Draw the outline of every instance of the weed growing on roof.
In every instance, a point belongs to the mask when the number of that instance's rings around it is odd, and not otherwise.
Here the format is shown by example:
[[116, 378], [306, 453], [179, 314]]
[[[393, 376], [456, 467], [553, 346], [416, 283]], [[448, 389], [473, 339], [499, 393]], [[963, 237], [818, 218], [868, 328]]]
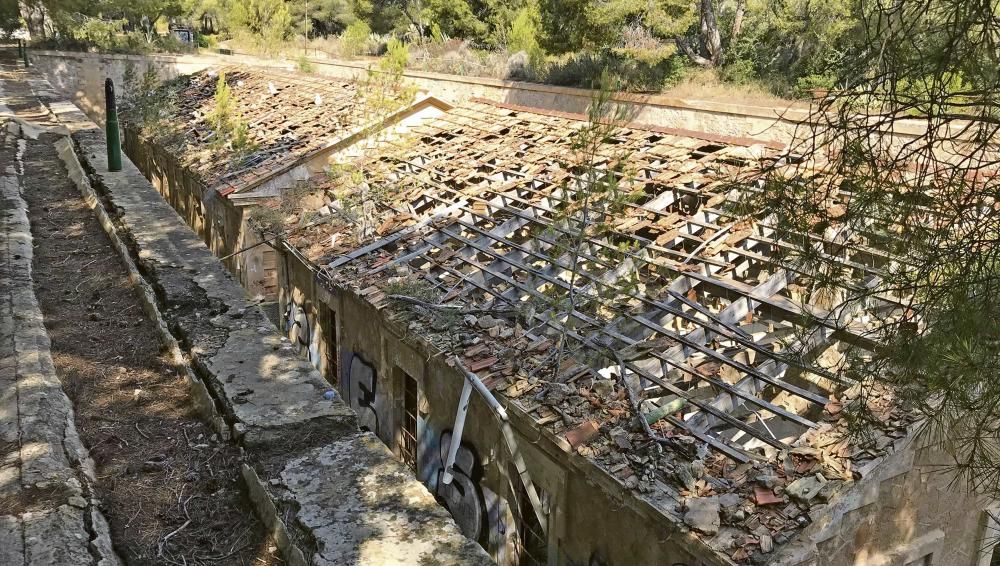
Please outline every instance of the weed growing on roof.
[[[380, 146], [388, 134], [385, 122], [397, 111], [411, 103], [416, 92], [415, 88], [402, 84], [403, 73], [409, 56], [406, 45], [396, 40], [390, 40], [386, 53], [375, 66], [369, 67], [366, 78], [359, 82], [356, 97], [362, 124], [373, 129], [364, 143], [369, 147]], [[353, 164], [343, 163], [330, 166], [327, 170], [328, 178], [337, 181], [334, 194], [341, 203], [344, 213], [352, 219], [352, 225], [357, 237], [367, 239], [375, 234], [377, 227], [375, 219], [380, 207], [389, 204], [399, 189], [394, 179], [360, 170]]]
[[384, 288], [384, 292], [388, 295], [402, 295], [429, 302], [433, 302], [437, 300], [438, 294], [428, 282], [421, 280], [400, 277], [398, 278], [390, 278]]
[[296, 67], [298, 71], [305, 73], [313, 73], [315, 69], [313, 63], [304, 55], [300, 55], [296, 61]]
[[206, 117], [207, 122], [215, 134], [212, 144], [218, 148], [229, 146], [234, 153], [237, 161], [256, 150], [256, 144], [251, 140], [248, 127], [238, 114], [231, 89], [228, 83], [224, 72], [219, 72], [214, 100], [215, 104], [212, 110]]
[[301, 202], [305, 196], [315, 190], [313, 186], [307, 182], [300, 182], [280, 193], [278, 198], [270, 199], [259, 206], [250, 207], [246, 212], [248, 222], [258, 231], [269, 234], [278, 234], [284, 231], [289, 217], [294, 215], [299, 216], [297, 228], [306, 225], [313, 221], [318, 213], [312, 210], [302, 215]]

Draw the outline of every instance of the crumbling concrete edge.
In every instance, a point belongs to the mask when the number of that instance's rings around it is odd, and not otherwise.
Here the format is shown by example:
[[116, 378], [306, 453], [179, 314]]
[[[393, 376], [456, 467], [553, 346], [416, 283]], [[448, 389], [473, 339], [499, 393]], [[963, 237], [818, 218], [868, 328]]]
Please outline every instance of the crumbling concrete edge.
[[68, 135], [60, 138], [55, 144], [59, 155], [67, 169], [71, 179], [77, 186], [87, 206], [94, 211], [101, 225], [124, 263], [129, 274], [129, 279], [139, 291], [140, 300], [147, 315], [155, 324], [161, 341], [168, 351], [175, 366], [183, 369], [185, 381], [191, 394], [193, 403], [199, 415], [223, 438], [228, 440], [230, 436], [230, 429], [220, 414], [206, 384], [196, 374], [189, 360], [182, 350], [178, 341], [170, 331], [166, 321], [159, 308], [154, 289], [141, 273], [133, 260], [125, 241], [121, 237], [115, 224], [97, 193], [93, 188], [82, 165], [77, 157], [72, 139]]
[[[109, 525], [100, 510], [100, 502], [95, 495], [93, 485], [97, 482], [94, 462], [76, 429], [74, 406], [63, 389], [52, 360], [51, 345], [41, 309], [34, 291], [33, 257], [34, 245], [28, 213], [28, 205], [22, 195], [23, 189], [12, 175], [3, 189], [2, 197], [15, 204], [8, 214], [0, 216], [0, 222], [5, 223], [3, 232], [19, 234], [18, 248], [21, 253], [14, 256], [27, 280], [27, 288], [14, 288], [10, 291], [20, 296], [20, 312], [11, 311], [16, 321], [15, 336], [20, 332], [33, 339], [15, 339], [14, 356], [19, 366], [21, 358], [34, 358], [38, 360], [37, 367], [40, 373], [48, 374], [47, 382], [52, 384], [42, 396], [53, 395], [59, 398], [49, 401], [59, 405], [65, 410], [60, 449], [64, 452], [70, 475], [66, 483], [73, 495], [64, 503], [49, 513], [55, 514], [64, 509], [77, 508], [81, 510], [83, 526], [89, 539], [85, 543], [95, 566], [120, 566], [122, 561], [113, 548]], [[24, 173], [21, 157], [25, 147], [24, 137], [35, 139], [44, 130], [16, 118], [4, 118], [0, 123], [0, 136], [16, 139], [20, 148], [17, 157], [19, 172]], [[50, 540], [32, 540], [26, 538], [21, 549], [27, 559], [31, 546], [45, 546], [53, 544]], [[13, 164], [8, 167], [8, 173], [15, 173]]]
[[258, 516], [264, 524], [268, 532], [273, 538], [281, 554], [290, 566], [307, 566], [309, 563], [301, 549], [294, 544], [289, 536], [287, 527], [279, 515], [277, 506], [266, 487], [252, 467], [244, 463], [241, 470], [244, 481], [247, 487], [250, 499]]

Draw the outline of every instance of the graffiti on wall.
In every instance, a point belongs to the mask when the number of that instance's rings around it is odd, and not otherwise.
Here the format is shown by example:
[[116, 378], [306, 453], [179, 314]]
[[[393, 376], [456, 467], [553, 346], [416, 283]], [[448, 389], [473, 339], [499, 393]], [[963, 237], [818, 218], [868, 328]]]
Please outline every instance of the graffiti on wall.
[[441, 481], [452, 438], [451, 431], [446, 431], [439, 436], [437, 459], [429, 479], [432, 484], [432, 490], [452, 515], [463, 534], [481, 544], [500, 565], [517, 564], [518, 535], [511, 509], [506, 500], [484, 485], [481, 461], [473, 446], [464, 442], [460, 444], [452, 471], [452, 480], [448, 485]]
[[377, 374], [373, 366], [365, 361], [357, 353], [351, 353], [342, 389], [345, 398], [358, 415], [358, 421], [360, 428], [374, 433], [380, 437], [379, 417], [376, 406], [376, 399], [378, 384]]
[[309, 313], [305, 306], [290, 300], [286, 307], [283, 318], [284, 331], [300, 355], [304, 356], [314, 365], [319, 365], [319, 335], [315, 327], [315, 321], [310, 318]]

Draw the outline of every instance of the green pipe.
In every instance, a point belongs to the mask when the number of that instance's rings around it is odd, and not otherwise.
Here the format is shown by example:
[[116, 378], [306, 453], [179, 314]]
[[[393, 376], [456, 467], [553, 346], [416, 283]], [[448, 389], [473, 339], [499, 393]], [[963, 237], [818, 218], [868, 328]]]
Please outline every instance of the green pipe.
[[106, 128], [108, 163], [108, 170], [112, 172], [122, 171], [121, 146], [120, 133], [115, 100], [114, 84], [111, 78], [107, 78], [105, 84], [106, 110]]
[[654, 424], [666, 416], [680, 411], [688, 402], [684, 399], [675, 399], [645, 414], [645, 419], [650, 425]]
[[24, 42], [21, 54], [22, 54], [23, 61], [25, 68], [29, 68], [31, 66], [30, 65], [27, 52], [27, 46], [26, 42]]

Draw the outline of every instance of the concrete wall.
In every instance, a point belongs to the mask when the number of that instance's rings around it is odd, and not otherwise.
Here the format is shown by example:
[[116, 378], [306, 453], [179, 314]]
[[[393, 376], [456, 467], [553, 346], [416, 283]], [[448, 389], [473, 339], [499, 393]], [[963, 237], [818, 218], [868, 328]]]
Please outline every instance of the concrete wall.
[[[141, 56], [45, 51], [32, 51], [32, 60], [62, 95], [72, 98], [92, 119], [102, 120], [104, 109], [104, 77], [112, 77], [119, 86], [127, 63], [132, 62], [140, 72], [151, 64], [164, 79], [195, 72], [217, 64], [241, 64], [294, 71], [295, 63], [266, 60], [245, 56], [193, 55], [174, 56], [162, 55]], [[767, 141], [788, 142], [797, 123], [809, 115], [803, 108], [765, 107], [679, 99], [658, 95], [621, 95], [618, 100], [631, 104], [633, 121], [716, 134], [754, 138]], [[411, 71], [405, 74], [406, 79], [421, 90], [452, 104], [474, 97], [481, 97], [504, 102], [562, 112], [585, 113], [593, 95], [589, 90], [493, 79]], [[367, 64], [319, 59], [312, 61], [316, 74], [344, 78], [362, 76], [367, 73]]]
[[45, 76], [58, 93], [75, 103], [91, 120], [104, 125], [105, 104], [104, 85], [106, 78], [112, 78], [116, 86], [116, 93], [120, 96], [124, 93], [123, 76], [128, 65], [132, 64], [140, 75], [149, 66], [154, 68], [161, 79], [166, 80], [197, 72], [217, 63], [218, 57], [197, 55], [174, 55], [170, 56], [150, 55], [97, 54], [77, 52], [30, 51], [31, 64]]
[[339, 399], [325, 396], [329, 386], [309, 363], [301, 359], [277, 333], [257, 306], [246, 299], [243, 289], [223, 270], [218, 261], [127, 158], [120, 172], [108, 172], [103, 132], [68, 103], [50, 103], [49, 108], [73, 135], [57, 142], [59, 154], [89, 207], [93, 208], [128, 269], [148, 315], [154, 320], [165, 346], [189, 385], [193, 404], [224, 438], [239, 443], [244, 456], [241, 471], [252, 503], [287, 565], [304, 566], [321, 562], [340, 564], [465, 564], [485, 566], [491, 562], [485, 552], [462, 535], [454, 521], [410, 471], [405, 469], [379, 441], [357, 429], [357, 415]]
[[947, 471], [955, 462], [937, 445], [922, 443], [919, 438], [899, 441], [893, 453], [869, 470], [863, 471], [864, 477], [854, 488], [824, 507], [811, 511], [813, 522], [791, 545], [783, 549], [776, 563], [792, 566], [977, 566], [982, 556], [990, 554], [989, 541], [984, 541], [987, 519], [986, 509], [992, 506], [988, 500], [964, 490], [965, 486]]
[[[206, 188], [179, 164], [176, 159], [161, 148], [142, 139], [132, 129], [125, 129], [123, 139], [123, 150], [164, 198], [202, 239], [217, 257], [225, 257], [259, 242], [259, 236], [247, 226], [245, 210]], [[277, 282], [276, 256], [273, 250], [265, 244], [230, 257], [223, 262], [252, 297], [272, 301], [276, 298]]]
[[[339, 390], [345, 401], [358, 413], [359, 425], [374, 432], [398, 456], [402, 456], [403, 380], [405, 374], [417, 382], [418, 402], [416, 475], [451, 512], [462, 531], [476, 540], [501, 564], [515, 564], [534, 514], [524, 494], [518, 491], [519, 481], [497, 421], [479, 395], [474, 392], [460, 446], [455, 483], [448, 487], [439, 481], [454, 424], [464, 377], [437, 355], [433, 355], [403, 328], [351, 291], [328, 289], [298, 257], [286, 250], [279, 260], [280, 305], [285, 313], [284, 328], [288, 336]], [[676, 526], [583, 458], [568, 452], [525, 418], [510, 411], [517, 443], [547, 511], [549, 534], [535, 549], [549, 564], [621, 566], [648, 564], [695, 566], [722, 564], [698, 539], [677, 531]]]

